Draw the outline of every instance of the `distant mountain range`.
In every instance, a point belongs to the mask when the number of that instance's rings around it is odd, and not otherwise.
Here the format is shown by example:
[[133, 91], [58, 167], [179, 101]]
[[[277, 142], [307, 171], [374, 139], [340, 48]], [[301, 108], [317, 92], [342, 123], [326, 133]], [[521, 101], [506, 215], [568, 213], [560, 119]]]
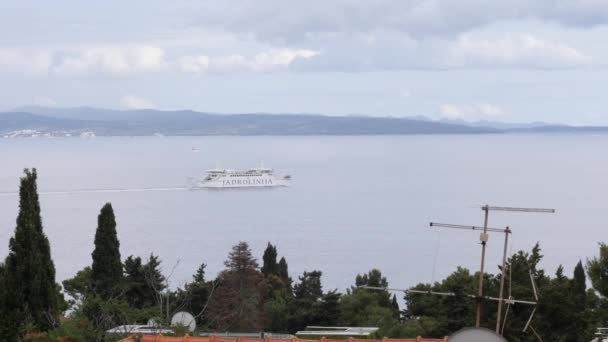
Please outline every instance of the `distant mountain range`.
[[393, 134], [397, 135], [414, 134], [481, 134], [555, 132], [608, 133], [608, 127], [579, 127], [541, 123], [519, 124], [509, 124], [485, 121], [472, 123], [464, 121], [435, 121], [422, 117], [400, 118], [358, 116], [331, 116], [315, 114], [267, 114], [259, 113], [225, 114], [204, 113], [189, 110], [177, 111], [139, 110], [122, 111], [86, 107], [66, 108], [25, 107], [7, 112], [0, 112], [0, 136], [14, 136], [20, 132], [36, 132], [36, 135], [71, 135], [92, 132], [96, 135], [111, 136], [178, 135], [188, 136], [205, 135], [368, 135]]

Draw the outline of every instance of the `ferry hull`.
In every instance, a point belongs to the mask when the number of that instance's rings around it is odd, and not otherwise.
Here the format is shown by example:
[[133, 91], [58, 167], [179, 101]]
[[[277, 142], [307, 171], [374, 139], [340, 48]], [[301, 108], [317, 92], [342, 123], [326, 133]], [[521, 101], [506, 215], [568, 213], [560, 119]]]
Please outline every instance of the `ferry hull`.
[[279, 178], [269, 177], [220, 177], [220, 178], [207, 181], [201, 181], [196, 184], [196, 188], [258, 188], [281, 187], [289, 186], [288, 180]]

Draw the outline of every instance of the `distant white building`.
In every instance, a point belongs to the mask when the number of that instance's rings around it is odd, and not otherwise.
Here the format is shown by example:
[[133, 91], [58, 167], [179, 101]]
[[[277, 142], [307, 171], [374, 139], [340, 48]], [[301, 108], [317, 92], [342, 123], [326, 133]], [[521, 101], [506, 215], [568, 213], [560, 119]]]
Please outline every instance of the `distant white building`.
[[96, 136], [94, 131], [84, 131], [80, 133], [80, 137], [83, 138], [92, 138]]

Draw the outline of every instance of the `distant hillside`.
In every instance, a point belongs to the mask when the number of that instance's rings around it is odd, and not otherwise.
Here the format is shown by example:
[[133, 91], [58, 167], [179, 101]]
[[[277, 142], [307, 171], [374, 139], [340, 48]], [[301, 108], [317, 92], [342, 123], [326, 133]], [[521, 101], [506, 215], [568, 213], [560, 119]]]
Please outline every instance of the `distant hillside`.
[[608, 133], [608, 127], [578, 127], [540, 123], [507, 124], [496, 122], [433, 121], [423, 117], [407, 118], [397, 118], [354, 116], [330, 116], [314, 114], [262, 114], [258, 113], [240, 114], [221, 114], [205, 113], [188, 110], [178, 111], [139, 110], [126, 111], [101, 109], [87, 107], [69, 108], [24, 107], [17, 111], [0, 113], [0, 135], [4, 136], [16, 131], [25, 130], [35, 130], [41, 133], [59, 132], [64, 135], [91, 131], [97, 135], [140, 136], [157, 134], [193, 136], [200, 135], [372, 135], [393, 134], [397, 135], [416, 134], [470, 134], [493, 133]]
[[69, 131], [90, 130], [99, 135], [151, 135], [157, 133], [168, 135], [354, 135], [387, 134], [456, 134], [497, 133], [495, 129], [480, 127], [470, 127], [461, 125], [403, 118], [347, 117], [296, 114], [213, 114], [190, 111], [166, 111], [148, 110], [120, 111], [88, 108], [58, 109], [30, 108], [37, 113], [25, 112], [0, 113], [0, 135], [15, 130], [34, 129], [43, 131], [52, 130], [65, 130]]

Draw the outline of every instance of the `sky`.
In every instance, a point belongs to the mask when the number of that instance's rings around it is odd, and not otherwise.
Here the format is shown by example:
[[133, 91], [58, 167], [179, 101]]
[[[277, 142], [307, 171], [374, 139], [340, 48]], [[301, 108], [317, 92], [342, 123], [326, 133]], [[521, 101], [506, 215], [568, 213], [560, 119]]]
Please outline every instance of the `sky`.
[[163, 110], [189, 109], [219, 113], [318, 113], [332, 115], [362, 115], [404, 117], [422, 115], [435, 119], [487, 120], [509, 122], [528, 122], [537, 121], [583, 125], [608, 125], [606, 86], [608, 76], [608, 0], [518, 0], [498, 1], [476, 0], [317, 0], [298, 1], [272, 0], [159, 1], [155, 0], [54, 1], [0, 0], [0, 111], [29, 105], [62, 107], [87, 106], [120, 109], [153, 108]]

